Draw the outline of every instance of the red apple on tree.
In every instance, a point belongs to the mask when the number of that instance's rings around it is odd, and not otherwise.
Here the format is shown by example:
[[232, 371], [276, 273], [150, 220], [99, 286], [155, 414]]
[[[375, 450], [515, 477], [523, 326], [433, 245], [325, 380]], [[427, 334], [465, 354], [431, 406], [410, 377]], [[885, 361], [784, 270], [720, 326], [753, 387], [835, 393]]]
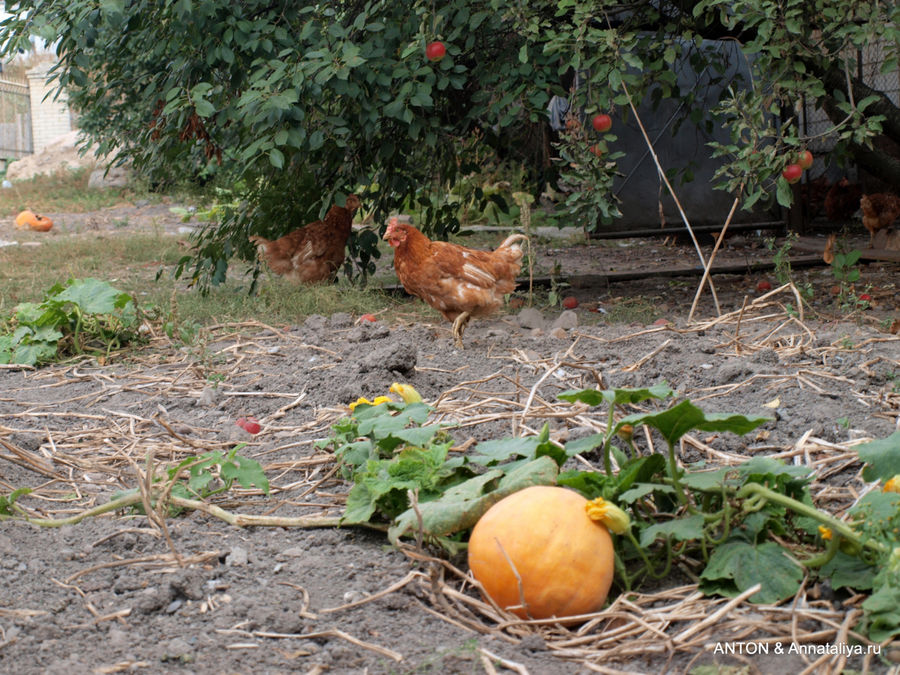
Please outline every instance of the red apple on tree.
[[812, 165], [814, 160], [813, 156], [811, 152], [807, 150], [804, 150], [799, 153], [797, 163], [803, 170], [809, 169]]
[[793, 184], [799, 181], [803, 172], [803, 168], [798, 164], [794, 163], [787, 166], [782, 173], [782, 175], [788, 183]]
[[602, 133], [609, 131], [612, 125], [612, 120], [610, 116], [606, 114], [597, 114], [592, 119], [592, 125], [595, 130]]
[[445, 45], [440, 41], [431, 41], [426, 47], [426, 57], [431, 61], [439, 61], [445, 56], [446, 52]]

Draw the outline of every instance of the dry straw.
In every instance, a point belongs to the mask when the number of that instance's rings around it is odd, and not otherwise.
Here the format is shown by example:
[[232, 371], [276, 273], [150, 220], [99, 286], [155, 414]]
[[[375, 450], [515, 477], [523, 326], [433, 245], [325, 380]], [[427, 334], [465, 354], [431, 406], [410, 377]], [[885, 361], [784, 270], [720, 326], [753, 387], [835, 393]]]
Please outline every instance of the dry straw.
[[[171, 494], [171, 481], [153, 481], [168, 468], [201, 452], [229, 449], [234, 441], [220, 438], [217, 430], [172, 422], [165, 401], [198, 399], [209, 384], [194, 357], [173, 349], [161, 336], [137, 358], [137, 368], [99, 367], [87, 360], [23, 372], [22, 391], [0, 394], [0, 400], [17, 403], [20, 411], [5, 416], [0, 424], [0, 462], [14, 463], [38, 479], [31, 495], [21, 501], [29, 516], [53, 524], [103, 516], [119, 529], [104, 538], [137, 531], [168, 539], [169, 552], [87, 566], [59, 583], [76, 589], [78, 581], [105, 567], [135, 566], [164, 569], [214, 560], [220, 552], [182, 553], [167, 535], [165, 504], [197, 509], [237, 526], [336, 526], [349, 486], [339, 479], [331, 452], [317, 449], [313, 439], [326, 437], [345, 408], [318, 409], [313, 418], [291, 425], [289, 411], [302, 403], [307, 392], [228, 387], [260, 356], [291, 349], [316, 354], [320, 364], [338, 366], [340, 356], [271, 327], [253, 323], [213, 327], [210, 340], [219, 371], [227, 377], [221, 395], [247, 400], [263, 397], [285, 403], [261, 422], [269, 433], [266, 448], [251, 440], [243, 453], [261, 461], [272, 486], [268, 499], [259, 490], [235, 488], [213, 502], [179, 499]], [[578, 627], [520, 619], [483, 600], [474, 579], [445, 559], [428, 554], [420, 546], [403, 546], [415, 569], [379, 593], [341, 607], [304, 609], [305, 617], [332, 615], [415, 587], [414, 600], [422, 610], [458, 627], [514, 644], [538, 634], [556, 657], [599, 673], [632, 672], [628, 664], [653, 662], [652, 672], [662, 672], [675, 663], [685, 670], [721, 642], [834, 644], [869, 640], [853, 631], [863, 597], [851, 598], [839, 611], [804, 585], [794, 599], [779, 606], [758, 606], [747, 601], [754, 588], [731, 600], [704, 596], [694, 583], [656, 591], [621, 594], [603, 611], [585, 617]], [[555, 395], [563, 388], [605, 387], [600, 365], [578, 357], [579, 346], [584, 340], [614, 344], [641, 340], [652, 334], [693, 333], [723, 326], [729, 337], [718, 349], [743, 356], [767, 348], [787, 357], [802, 352], [812, 357], [804, 367], [774, 375], [753, 375], [742, 381], [685, 393], [697, 401], [728, 395], [752, 385], [791, 386], [826, 392], [834, 385], [853, 385], [816, 364], [826, 364], [841, 350], [841, 345], [821, 345], [801, 315], [788, 316], [781, 298], [798, 299], [794, 287], [787, 285], [752, 301], [736, 312], [685, 327], [661, 326], [610, 339], [577, 332], [569, 349], [549, 359], [521, 350], [491, 353], [499, 361], [515, 361], [520, 376], [512, 377], [500, 367], [490, 376], [467, 379], [465, 366], [452, 373], [459, 381], [434, 400], [433, 421], [457, 424], [457, 438], [484, 428], [506, 429], [517, 435], [535, 433], [546, 422], [604, 433], [606, 421], [586, 406], [559, 402]], [[789, 447], [772, 446], [760, 452], [814, 470], [813, 499], [839, 517], [869, 489], [859, 476], [861, 468], [851, 445], [825, 441], [809, 431]], [[231, 649], [252, 649], [270, 639], [332, 637], [396, 661], [403, 655], [336, 630], [293, 635], [248, 631], [238, 626], [223, 632], [239, 639]], [[111, 492], [135, 487], [150, 519], [134, 520], [103, 510]], [[687, 435], [682, 444], [714, 465], [734, 465], [747, 459], [743, 455], [714, 448], [703, 439]], [[858, 400], [875, 414], [897, 421], [900, 395], [858, 395]], [[844, 656], [805, 657], [808, 673], [837, 673], [846, 665]], [[501, 669], [525, 673], [524, 666], [481, 649], [479, 658], [486, 673]], [[64, 391], [73, 382], [92, 385], [78, 389], [87, 393], [48, 403], [48, 392]], [[666, 352], [668, 341], [622, 369], [636, 371]], [[39, 436], [41, 442], [31, 450], [8, 439]], [[23, 617], [39, 609], [0, 609], [0, 616]], [[94, 623], [124, 620], [125, 614], [95, 614]], [[125, 409], [117, 401], [125, 395], [142, 405]], [[688, 560], [679, 567], [688, 580], [695, 576]], [[864, 372], [879, 364], [877, 354], [860, 366]], [[18, 487], [0, 477], [0, 491], [7, 493]], [[452, 450], [461, 453], [473, 445], [471, 438]], [[845, 478], [831, 485], [827, 479], [838, 472]]]

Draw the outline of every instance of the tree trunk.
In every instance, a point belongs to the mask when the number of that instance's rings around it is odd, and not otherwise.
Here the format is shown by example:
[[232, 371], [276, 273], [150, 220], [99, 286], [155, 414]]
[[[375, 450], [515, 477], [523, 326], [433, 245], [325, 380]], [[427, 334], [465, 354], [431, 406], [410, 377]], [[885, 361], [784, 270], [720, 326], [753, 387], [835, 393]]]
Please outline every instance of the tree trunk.
[[[853, 99], [857, 102], [869, 96], [876, 95], [879, 99], [867, 107], [864, 113], [867, 116], [882, 115], [886, 118], [882, 123], [883, 133], [896, 142], [900, 142], [900, 110], [884, 93], [869, 86], [855, 77], [851, 77], [850, 81], [853, 88]], [[822, 69], [821, 64], [806, 63], [819, 78], [820, 76], [828, 91], [839, 90], [849, 97], [847, 89], [847, 76], [841, 69], [834, 65]], [[841, 116], [837, 121], [844, 118], [844, 113], [837, 113]]]
[[[900, 192], [900, 159], [876, 147], [870, 147], [854, 142], [849, 142], [849, 150], [857, 165], [872, 175], [888, 183], [894, 191]], [[826, 97], [823, 108], [831, 121], [837, 123], [845, 117], [844, 113], [837, 108], [833, 98]], [[886, 133], [890, 142], [900, 139], [900, 134], [895, 139]], [[888, 100], [888, 104], [897, 112], [897, 108]], [[886, 131], [887, 123], [882, 127]]]

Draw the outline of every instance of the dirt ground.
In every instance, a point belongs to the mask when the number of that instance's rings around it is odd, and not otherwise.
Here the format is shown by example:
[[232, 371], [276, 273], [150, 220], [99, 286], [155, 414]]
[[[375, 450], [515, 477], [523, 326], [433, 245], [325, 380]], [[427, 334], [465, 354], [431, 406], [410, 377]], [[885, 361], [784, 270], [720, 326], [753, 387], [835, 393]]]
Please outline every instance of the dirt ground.
[[[773, 276], [750, 273], [716, 278], [721, 318], [705, 293], [692, 323], [686, 322], [698, 278], [656, 278], [567, 290], [582, 302], [571, 314], [545, 308], [539, 320], [517, 310], [470, 326], [463, 352], [454, 347], [447, 324], [359, 324], [348, 314], [302, 317], [292, 326], [222, 326], [188, 348], [158, 336], [140, 351], [102, 364], [93, 359], [36, 369], [0, 369], [0, 492], [33, 487], [21, 504], [41, 517], [66, 518], [108, 501], [115, 492], [135, 487], [148, 466], [248, 443], [240, 452], [261, 462], [273, 489], [268, 497], [240, 488], [212, 500], [225, 511], [288, 516], [340, 515], [349, 485], [338, 478], [330, 450], [317, 445], [356, 397], [384, 395], [393, 381], [410, 383], [436, 408], [435, 419], [460, 425], [450, 431], [458, 444], [533, 432], [549, 421], [553, 438], [561, 442], [591, 432], [604, 422], [599, 412], [559, 415], [557, 406], [542, 405], [567, 388], [642, 387], [664, 381], [707, 411], [767, 416], [773, 420], [746, 437], [719, 435], [690, 439], [681, 451], [682, 462], [735, 463], [748, 456], [773, 455], [815, 468], [817, 484], [840, 509], [865, 489], [851, 446], [862, 439], [887, 437], [900, 422], [900, 339], [889, 330], [898, 308], [897, 265], [864, 265], [862, 283], [871, 284], [872, 307], [839, 320], [834, 316], [828, 267], [796, 272], [817, 287], [816, 300], [803, 316], [790, 316], [784, 304], [798, 305], [790, 288], [765, 296], [756, 283]], [[35, 673], [528, 673], [543, 675], [597, 672], [681, 673], [705, 664], [732, 664], [750, 673], [839, 672], [843, 666], [887, 673], [899, 647], [886, 645], [880, 658], [842, 662], [836, 657], [721, 653], [717, 646], [766, 639], [833, 644], [858, 615], [860, 599], [807, 590], [779, 609], [738, 603], [711, 623], [702, 621], [727, 602], [699, 597], [686, 567], [665, 586], [617, 600], [606, 618], [571, 628], [498, 622], [476, 608], [477, 595], [465, 581], [465, 557], [440, 560], [389, 546], [383, 534], [359, 529], [238, 528], [196, 510], [167, 520], [164, 530], [142, 517], [117, 512], [54, 528], [0, 522], [0, 672]], [[644, 240], [569, 249], [546, 241], [539, 252], [549, 269], [559, 259], [563, 269], [588, 271], [639, 264], [670, 265], [696, 258], [692, 248]], [[60, 235], [121, 224], [141, 227], [142, 209], [176, 237], [182, 225], [159, 206], [70, 217], [53, 213]], [[647, 318], [609, 325], [604, 318], [640, 299]], [[727, 250], [737, 260], [762, 256], [759, 239], [745, 238]], [[235, 426], [235, 418], [250, 414], [262, 421], [262, 432], [252, 437]]]

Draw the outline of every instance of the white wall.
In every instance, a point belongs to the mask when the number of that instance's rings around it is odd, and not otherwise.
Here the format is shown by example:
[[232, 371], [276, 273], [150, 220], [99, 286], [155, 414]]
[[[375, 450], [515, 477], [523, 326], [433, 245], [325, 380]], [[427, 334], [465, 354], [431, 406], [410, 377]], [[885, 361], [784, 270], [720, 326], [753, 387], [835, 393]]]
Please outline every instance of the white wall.
[[64, 91], [58, 97], [54, 98], [54, 94], [50, 93], [55, 87], [48, 85], [46, 80], [51, 64], [47, 63], [38, 66], [27, 72], [30, 92], [33, 142], [33, 152], [38, 152], [57, 138], [69, 132], [74, 128]]

